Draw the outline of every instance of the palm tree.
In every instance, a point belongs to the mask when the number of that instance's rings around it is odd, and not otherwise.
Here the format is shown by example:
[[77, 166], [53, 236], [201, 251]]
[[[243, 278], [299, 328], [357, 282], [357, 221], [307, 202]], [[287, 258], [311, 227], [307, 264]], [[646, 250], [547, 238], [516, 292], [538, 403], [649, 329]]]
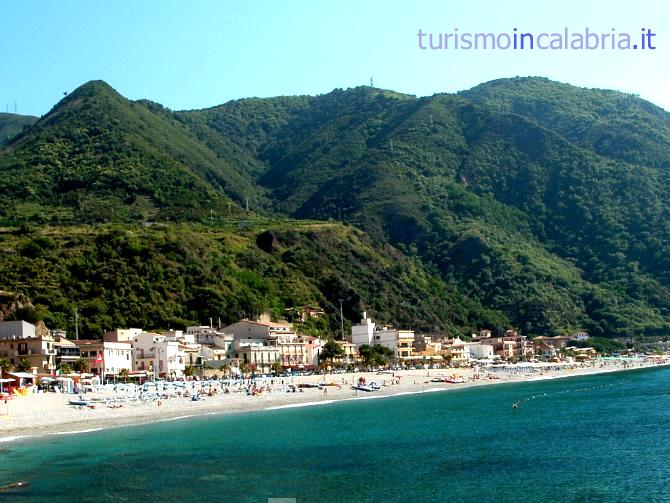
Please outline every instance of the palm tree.
[[13, 367], [10, 362], [8, 358], [3, 357], [1, 358], [0, 359], [0, 373], [3, 371], [7, 372], [12, 370]]
[[89, 364], [88, 361], [84, 358], [80, 357], [79, 359], [74, 362], [72, 366], [75, 371], [79, 373], [83, 373], [88, 372], [89, 368]]
[[68, 374], [72, 373], [72, 368], [68, 363], [62, 362], [58, 365], [58, 368], [61, 372], [63, 374]]
[[26, 358], [22, 358], [19, 362], [20, 363], [16, 366], [16, 370], [20, 372], [28, 372], [32, 370], [32, 368], [31, 364]]
[[119, 370], [119, 372], [118, 376], [124, 380], [126, 383], [129, 376], [129, 371], [127, 368], [123, 368]]

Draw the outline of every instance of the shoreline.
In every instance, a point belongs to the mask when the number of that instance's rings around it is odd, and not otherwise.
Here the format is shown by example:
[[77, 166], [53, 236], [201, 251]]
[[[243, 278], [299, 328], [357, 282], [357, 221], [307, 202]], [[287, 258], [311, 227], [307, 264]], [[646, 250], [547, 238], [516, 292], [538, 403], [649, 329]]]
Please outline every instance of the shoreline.
[[[670, 363], [641, 363], [624, 367], [617, 362], [609, 362], [605, 365], [568, 368], [532, 374], [525, 372], [500, 372], [497, 378], [473, 379], [474, 371], [470, 369], [441, 369], [396, 371], [394, 377], [400, 377], [400, 384], [386, 384], [393, 379], [391, 375], [372, 373], [318, 375], [275, 379], [277, 389], [257, 396], [248, 396], [244, 393], [222, 394], [196, 402], [186, 398], [173, 398], [161, 401], [160, 406], [155, 402], [147, 402], [115, 408], [109, 408], [102, 404], [94, 409], [80, 409], [67, 404], [76, 395], [37, 394], [10, 400], [7, 404], [0, 403], [0, 446], [16, 441], [44, 439], [54, 435], [74, 435], [114, 428], [135, 426], [161, 422], [186, 420], [198, 417], [289, 409], [331, 404], [344, 401], [377, 399], [416, 394], [452, 391], [499, 384], [524, 383], [573, 377], [584, 377], [598, 374], [667, 367]], [[287, 384], [317, 384], [324, 381], [332, 384], [327, 387], [327, 392], [317, 388], [308, 388], [301, 392], [288, 393], [280, 390], [282, 380]], [[381, 387], [380, 391], [356, 393], [350, 385], [361, 375], [369, 381], [376, 381]], [[468, 382], [455, 384], [430, 382], [431, 378], [455, 373], [467, 377]]]

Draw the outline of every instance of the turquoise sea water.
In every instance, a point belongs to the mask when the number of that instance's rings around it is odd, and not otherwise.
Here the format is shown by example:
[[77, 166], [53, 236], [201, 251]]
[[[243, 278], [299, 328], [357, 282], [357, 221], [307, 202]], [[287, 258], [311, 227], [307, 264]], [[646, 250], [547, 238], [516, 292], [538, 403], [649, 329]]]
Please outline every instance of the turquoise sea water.
[[296, 502], [533, 501], [670, 501], [670, 369], [660, 368], [586, 377], [383, 398], [340, 402], [326, 405], [231, 415], [218, 415], [72, 435], [56, 435], [0, 445], [0, 485], [19, 480], [30, 480], [30, 487], [0, 494], [6, 501], [234, 501], [266, 502], [270, 498], [296, 498]]

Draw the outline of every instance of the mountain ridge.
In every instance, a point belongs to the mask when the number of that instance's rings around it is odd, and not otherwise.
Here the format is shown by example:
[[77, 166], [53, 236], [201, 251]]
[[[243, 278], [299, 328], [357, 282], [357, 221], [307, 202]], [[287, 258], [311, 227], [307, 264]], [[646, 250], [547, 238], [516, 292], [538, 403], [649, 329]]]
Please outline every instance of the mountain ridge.
[[[373, 242], [393, 247], [453, 292], [451, 311], [460, 313], [449, 324], [467, 330], [512, 324], [530, 334], [553, 334], [585, 329], [597, 336], [658, 336], [670, 330], [670, 252], [670, 185], [667, 178], [670, 155], [670, 113], [624, 93], [584, 89], [539, 78], [515, 78], [489, 82], [460, 93], [418, 97], [364, 86], [320, 95], [237, 100], [201, 110], [173, 112], [147, 100], [129, 102], [105, 83], [93, 82], [79, 88], [0, 151], [0, 171], [11, 174], [11, 182], [0, 182], [0, 197], [12, 211], [0, 215], [7, 225], [38, 220], [46, 212], [48, 222], [124, 222], [173, 219], [221, 225], [228, 218], [316, 219], [349, 222], [369, 235]], [[64, 196], [55, 207], [43, 187], [73, 170], [87, 190]], [[131, 191], [121, 175], [100, 181], [100, 174], [111, 168], [125, 167], [137, 182]], [[59, 157], [47, 150], [60, 142], [67, 144], [67, 155]], [[86, 172], [81, 172], [80, 151], [88, 152]], [[143, 196], [143, 211], [132, 205]], [[162, 193], [156, 194], [153, 183], [162, 183]], [[79, 196], [91, 199], [82, 209]], [[113, 211], [105, 197], [117, 201]]]

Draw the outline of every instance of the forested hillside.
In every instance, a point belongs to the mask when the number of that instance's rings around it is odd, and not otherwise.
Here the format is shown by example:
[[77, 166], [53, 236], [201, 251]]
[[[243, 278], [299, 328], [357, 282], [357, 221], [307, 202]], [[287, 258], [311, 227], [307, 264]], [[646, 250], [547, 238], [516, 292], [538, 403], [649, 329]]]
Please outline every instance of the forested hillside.
[[[178, 242], [186, 230], [204, 224], [209, 231], [196, 233], [209, 248], [216, 232], [237, 233], [265, 230], [243, 223], [264, 216], [287, 233], [277, 243], [291, 243], [291, 227], [300, 228], [300, 220], [340, 221], [357, 227], [362, 234], [345, 225], [327, 239], [301, 233], [292, 253], [306, 252], [310, 260], [281, 262], [292, 274], [307, 275], [312, 302], [329, 305], [331, 315], [339, 297], [309, 264], [336, 270], [341, 277], [360, 278], [370, 257], [374, 286], [348, 279], [347, 319], [355, 320], [363, 306], [381, 321], [450, 332], [514, 326], [529, 334], [558, 334], [580, 329], [604, 336], [664, 335], [670, 327], [670, 113], [636, 97], [612, 91], [582, 89], [536, 77], [493, 81], [461, 93], [420, 98], [368, 87], [334, 91], [325, 95], [239, 100], [204, 110], [173, 112], [149, 101], [130, 102], [100, 81], [84, 85], [0, 150], [0, 217], [6, 226], [49, 225], [35, 231], [63, 235], [64, 225], [94, 224], [85, 232], [94, 235], [111, 222], [162, 222], [179, 219]], [[169, 312], [148, 314], [145, 322], [178, 324], [217, 311], [233, 318], [245, 288], [226, 290], [223, 282], [210, 285], [220, 302], [202, 297], [194, 310], [186, 299], [196, 284], [187, 284]], [[383, 259], [388, 253], [414, 269], [427, 285], [417, 289]], [[0, 288], [37, 295], [27, 273], [7, 276]], [[338, 256], [355, 234], [366, 243], [353, 262]], [[164, 275], [179, 268], [157, 247], [147, 261], [164, 265]], [[280, 294], [265, 302], [277, 315], [295, 301]], [[249, 268], [263, 280], [276, 284], [276, 271]], [[162, 296], [148, 293], [137, 297], [137, 305], [150, 305]], [[400, 281], [403, 286], [394, 295], [378, 293]], [[92, 317], [113, 316], [109, 302]], [[230, 263], [240, 267], [242, 258], [235, 254]], [[40, 302], [49, 308], [48, 294]], [[52, 256], [57, 265], [66, 259]]]

